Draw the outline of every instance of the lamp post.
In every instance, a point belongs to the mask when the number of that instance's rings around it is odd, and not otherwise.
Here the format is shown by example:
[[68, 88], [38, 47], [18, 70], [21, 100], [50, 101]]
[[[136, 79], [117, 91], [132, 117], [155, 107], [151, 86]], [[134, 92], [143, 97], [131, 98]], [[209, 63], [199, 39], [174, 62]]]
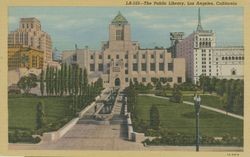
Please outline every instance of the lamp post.
[[194, 104], [196, 116], [196, 150], [198, 153], [199, 149], [199, 139], [200, 141], [199, 136], [199, 113], [200, 109], [201, 97], [198, 95], [199, 96], [195, 95], [194, 98]]

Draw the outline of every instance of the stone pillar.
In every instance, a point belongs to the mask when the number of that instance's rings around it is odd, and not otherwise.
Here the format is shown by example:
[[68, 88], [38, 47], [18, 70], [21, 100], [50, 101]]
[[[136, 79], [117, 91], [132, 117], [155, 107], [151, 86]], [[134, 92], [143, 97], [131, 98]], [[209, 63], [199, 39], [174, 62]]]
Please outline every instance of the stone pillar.
[[138, 73], [142, 72], [141, 71], [141, 56], [138, 51], [137, 55], [137, 59], [138, 69]]
[[93, 56], [94, 54], [94, 60], [95, 68], [95, 72], [98, 72], [98, 65], [99, 55], [98, 54], [100, 53], [94, 52]]
[[158, 73], [159, 71], [159, 52], [158, 54], [156, 50], [154, 54], [155, 54], [155, 72]]
[[168, 60], [167, 53], [168, 52], [164, 51], [164, 73], [167, 73], [168, 69]]
[[130, 52], [128, 52], [128, 73], [130, 78], [132, 76], [132, 72], [133, 68], [132, 70], [133, 62], [133, 54]]

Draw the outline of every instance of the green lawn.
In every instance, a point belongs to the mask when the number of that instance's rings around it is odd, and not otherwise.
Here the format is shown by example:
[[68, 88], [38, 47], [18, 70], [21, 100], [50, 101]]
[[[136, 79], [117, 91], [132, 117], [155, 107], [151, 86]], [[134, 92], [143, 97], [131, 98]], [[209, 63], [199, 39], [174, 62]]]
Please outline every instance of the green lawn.
[[41, 100], [44, 102], [45, 112], [46, 118], [49, 124], [50, 123], [55, 123], [60, 120], [64, 118], [67, 118], [69, 115], [68, 110], [69, 112], [70, 98], [68, 97], [9, 97], [8, 103], [9, 119], [9, 127], [10, 131], [14, 129], [27, 130], [35, 130], [36, 126], [36, 107], [37, 103]]
[[[195, 115], [193, 107], [185, 104], [178, 104], [170, 102], [168, 100], [150, 97], [148, 96], [138, 96], [135, 111], [138, 117], [146, 121], [150, 120], [149, 119], [149, 112], [151, 105], [156, 104], [160, 113], [161, 128], [167, 128], [171, 132], [177, 132], [185, 134], [194, 135], [195, 133]], [[217, 137], [229, 134], [233, 136], [242, 137], [243, 135], [243, 121], [238, 119], [234, 118], [221, 114], [201, 108], [200, 117], [200, 132], [202, 136], [210, 136]]]
[[[224, 105], [222, 102], [220, 97], [219, 96], [209, 95], [201, 95], [201, 105], [209, 106], [223, 110], [225, 110]], [[184, 101], [188, 101], [193, 102], [193, 96], [184, 96], [183, 99]]]

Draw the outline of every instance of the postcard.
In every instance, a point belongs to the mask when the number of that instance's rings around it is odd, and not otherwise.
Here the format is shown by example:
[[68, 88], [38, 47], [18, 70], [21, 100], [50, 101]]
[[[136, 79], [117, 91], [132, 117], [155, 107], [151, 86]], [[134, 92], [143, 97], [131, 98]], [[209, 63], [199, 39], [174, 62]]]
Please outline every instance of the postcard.
[[247, 156], [249, 151], [248, 76], [247, 70], [248, 66], [249, 16], [249, 1], [224, 0], [218, 1], [151, 0], [145, 1], [136, 0], [112, 1], [21, 1], [6, 1], [1, 1], [1, 46], [0, 61], [1, 79], [0, 83], [1, 91], [1, 127], [0, 139], [1, 155], [18, 156], [128, 156], [204, 156]]

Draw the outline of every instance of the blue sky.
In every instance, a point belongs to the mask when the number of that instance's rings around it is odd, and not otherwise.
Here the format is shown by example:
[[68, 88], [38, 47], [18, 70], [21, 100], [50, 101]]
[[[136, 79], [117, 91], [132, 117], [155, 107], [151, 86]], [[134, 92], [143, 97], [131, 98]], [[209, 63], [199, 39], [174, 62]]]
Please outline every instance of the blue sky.
[[[108, 27], [113, 18], [117, 15], [119, 10], [129, 22], [131, 26], [132, 36], [132, 41], [139, 41], [142, 48], [150, 48], [157, 46], [169, 47], [170, 43], [169, 36], [169, 32], [179, 31], [184, 32], [186, 37], [196, 29], [198, 8], [179, 8], [152, 7], [148, 8], [138, 7], [9, 7], [9, 32], [18, 28], [19, 17], [37, 17], [41, 22], [43, 31], [47, 32], [52, 36], [53, 46], [60, 50], [74, 49], [75, 42], [80, 49], [87, 45], [92, 49], [100, 50], [101, 45], [101, 41], [108, 41]], [[243, 45], [243, 8], [238, 7], [226, 8], [215, 8], [201, 7], [201, 14], [203, 29], [208, 29], [216, 32], [217, 44], [222, 45]]]

